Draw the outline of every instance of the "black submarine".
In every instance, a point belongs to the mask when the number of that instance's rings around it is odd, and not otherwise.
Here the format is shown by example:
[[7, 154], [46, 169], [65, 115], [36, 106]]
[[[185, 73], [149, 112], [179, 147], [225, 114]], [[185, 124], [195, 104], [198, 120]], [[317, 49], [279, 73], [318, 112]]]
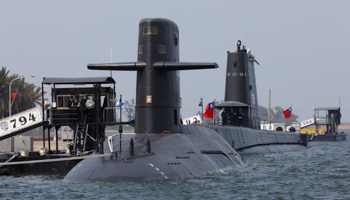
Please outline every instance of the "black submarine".
[[136, 104], [135, 135], [122, 135], [121, 140], [118, 136], [113, 138], [113, 142], [105, 141], [104, 146], [104, 153], [110, 153], [114, 156], [107, 156], [99, 158], [89, 158], [84, 160], [77, 165], [66, 175], [65, 180], [70, 181], [122, 182], [136, 182], [162, 180], [175, 178], [190, 177], [219, 172], [223, 170], [231, 170], [245, 165], [240, 156], [221, 136], [214, 131], [205, 127], [187, 126], [181, 124], [180, 113], [180, 89], [179, 70], [191, 70], [217, 68], [217, 63], [193, 63], [179, 62], [179, 30], [175, 23], [167, 19], [155, 19], [142, 19], [139, 25], [138, 62], [105, 64], [89, 64], [87, 69], [100, 70], [120, 70], [137, 71]]
[[[216, 63], [195, 63], [179, 62], [179, 31], [177, 25], [172, 20], [157, 18], [142, 19], [139, 24], [138, 61], [126, 63], [88, 64], [88, 69], [101, 70], [137, 71], [136, 102], [135, 135], [122, 134], [117, 137], [110, 138], [100, 145], [99, 157], [86, 158], [74, 167], [65, 177], [65, 181], [110, 182], [108, 183], [155, 181], [177, 178], [192, 177], [229, 170], [246, 166], [240, 155], [235, 149], [236, 147], [240, 152], [261, 153], [282, 150], [292, 150], [305, 148], [302, 137], [295, 133], [276, 133], [258, 130], [258, 124], [257, 111], [243, 122], [243, 127], [217, 126], [213, 129], [203, 125], [183, 125], [180, 118], [180, 85], [179, 74], [180, 70], [212, 69], [218, 67]], [[223, 107], [236, 108], [235, 105], [243, 106], [250, 111], [254, 109], [250, 102], [239, 102], [232, 99], [234, 97], [228, 97]], [[235, 67], [239, 65], [249, 72], [247, 62], [231, 62], [229, 57], [228, 68], [235, 63]], [[251, 87], [246, 88], [236, 85], [238, 89], [250, 94]], [[246, 52], [238, 52], [243, 55], [248, 59]], [[245, 76], [244, 84], [250, 83]], [[226, 94], [230, 91], [227, 85]], [[102, 126], [100, 132], [104, 131]], [[233, 56], [237, 52], [232, 52]]]
[[294, 132], [271, 131], [265, 130], [260, 130], [260, 122], [258, 105], [258, 99], [254, 63], [259, 64], [258, 62], [252, 54], [250, 49], [246, 49], [244, 45], [242, 45], [240, 40], [238, 40], [236, 50], [231, 52], [227, 51], [227, 59], [225, 91], [225, 101], [216, 105], [215, 108], [220, 109], [225, 109], [229, 112], [237, 113], [241, 112], [245, 114], [241, 120], [235, 119], [233, 121], [234, 123], [229, 126], [215, 126], [215, 131], [223, 137], [226, 141], [230, 143], [235, 150], [241, 154], [269, 153], [274, 152], [289, 151], [303, 149], [308, 145], [308, 141], [306, 135], [300, 135]]

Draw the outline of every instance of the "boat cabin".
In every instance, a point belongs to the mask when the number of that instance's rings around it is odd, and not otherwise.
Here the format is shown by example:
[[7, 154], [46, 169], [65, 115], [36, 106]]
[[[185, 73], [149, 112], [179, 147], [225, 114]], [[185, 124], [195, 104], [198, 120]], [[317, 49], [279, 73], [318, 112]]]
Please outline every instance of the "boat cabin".
[[[42, 99], [44, 99], [44, 85], [51, 85], [50, 97], [51, 96], [50, 103], [44, 102], [44, 104], [42, 112], [44, 116], [44, 121], [48, 121], [43, 125], [43, 145], [45, 148], [45, 130], [47, 130], [47, 137], [50, 138], [50, 130], [53, 126], [55, 128], [56, 146], [56, 151], [58, 154], [58, 132], [60, 127], [65, 126], [69, 126], [73, 131], [73, 152], [82, 152], [95, 149], [97, 152], [101, 149], [98, 144], [104, 141], [104, 123], [110, 122], [112, 123], [116, 121], [115, 111], [107, 108], [115, 107], [115, 82], [113, 78], [109, 77], [91, 77], [89, 78], [43, 78], [42, 85]], [[76, 101], [71, 107], [69, 103], [71, 97]], [[48, 147], [50, 152], [50, 142], [48, 142]]]
[[341, 122], [341, 118], [340, 107], [320, 107], [318, 108], [314, 108], [314, 115], [315, 119], [316, 131], [316, 133], [320, 125], [321, 126], [326, 126], [326, 130], [325, 134], [333, 134], [338, 132], [338, 126], [339, 126]]
[[[236, 101], [226, 101], [215, 105], [215, 109], [219, 109], [221, 110], [226, 109], [226, 112], [228, 116], [226, 120], [227, 120], [226, 125], [239, 126], [243, 127], [254, 128], [252, 125], [253, 124], [252, 120], [255, 120], [251, 117], [257, 115], [255, 114], [256, 110], [251, 108], [250, 106], [244, 103]], [[230, 113], [233, 113], [234, 118], [230, 117], [233, 115]]]

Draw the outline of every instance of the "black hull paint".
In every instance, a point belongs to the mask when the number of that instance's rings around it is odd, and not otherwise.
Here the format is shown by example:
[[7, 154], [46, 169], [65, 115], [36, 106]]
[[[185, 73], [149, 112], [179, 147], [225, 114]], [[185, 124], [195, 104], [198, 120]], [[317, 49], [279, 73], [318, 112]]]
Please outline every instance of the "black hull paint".
[[31, 175], [56, 175], [65, 176], [72, 168], [78, 164], [81, 160], [72, 160], [58, 161], [54, 161], [55, 158], [69, 158], [72, 156], [66, 157], [68, 156], [63, 156], [63, 157], [59, 155], [55, 156], [41, 156], [37, 156], [19, 157], [11, 161], [12, 162], [31, 161], [35, 161], [49, 159], [53, 159], [53, 161], [49, 162], [36, 163], [24, 164], [17, 164], [11, 165], [1, 166], [1, 171], [2, 175], [22, 176]]
[[[215, 128], [216, 132], [222, 136], [233, 148], [241, 154], [245, 154], [245, 152], [254, 153], [254, 154], [261, 153], [265, 153], [287, 151], [304, 149], [308, 144], [306, 136], [300, 135], [296, 133], [290, 132], [282, 132], [262, 130], [257, 130], [243, 127], [227, 126], [216, 126]], [[247, 149], [251, 149], [248, 152]]]
[[315, 136], [309, 135], [308, 137], [310, 142], [333, 142], [344, 141], [346, 140], [346, 136], [348, 135], [345, 134], [327, 134], [323, 135], [319, 135]]
[[[122, 135], [122, 152], [117, 152], [117, 157], [89, 158], [85, 159], [69, 172], [65, 178], [66, 181], [108, 182], [112, 183], [121, 182], [132, 182], [159, 181], [176, 178], [181, 178], [194, 177], [234, 169], [245, 166], [239, 154], [218, 134], [214, 131], [204, 127], [190, 126], [181, 126], [182, 133], [175, 133], [169, 135], [151, 134]], [[135, 155], [131, 157], [129, 149], [130, 145], [130, 138], [134, 138], [135, 150]], [[149, 137], [151, 144], [152, 153], [147, 153], [146, 148], [146, 142]], [[114, 149], [119, 150], [119, 137], [114, 137]], [[105, 153], [111, 152], [106, 143]]]

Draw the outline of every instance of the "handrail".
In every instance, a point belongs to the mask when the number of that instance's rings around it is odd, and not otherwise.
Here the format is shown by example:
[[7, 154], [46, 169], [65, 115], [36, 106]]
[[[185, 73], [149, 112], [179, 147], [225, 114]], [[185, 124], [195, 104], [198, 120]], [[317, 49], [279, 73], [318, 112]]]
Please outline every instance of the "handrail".
[[[105, 107], [103, 110], [103, 122], [105, 122], [105, 110], [110, 109], [114, 109], [112, 110], [117, 109], [121, 107]], [[136, 109], [133, 107], [129, 107], [131, 108], [122, 108], [125, 109]]]
[[108, 137], [108, 143], [111, 154], [112, 153], [114, 152], [113, 149], [114, 151], [113, 146], [113, 137], [118, 135], [121, 133], [116, 133], [118, 134], [115, 134], [111, 136]]

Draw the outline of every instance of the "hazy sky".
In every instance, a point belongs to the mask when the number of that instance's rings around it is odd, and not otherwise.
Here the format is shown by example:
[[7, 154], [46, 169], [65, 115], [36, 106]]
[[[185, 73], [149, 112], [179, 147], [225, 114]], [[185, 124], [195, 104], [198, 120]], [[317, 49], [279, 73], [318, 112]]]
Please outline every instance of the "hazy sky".
[[[313, 116], [313, 107], [339, 106], [339, 92], [340, 92], [343, 121], [350, 121], [349, 65], [350, 61], [350, 1], [229, 1], [85, 1], [43, 1], [0, 1], [0, 65], [7, 67], [11, 74], [29, 75], [34, 74], [36, 78], [29, 78], [25, 80], [40, 86], [43, 77], [79, 77], [108, 76], [110, 71], [91, 71], [86, 68], [88, 63], [107, 63], [111, 61], [110, 48], [113, 53], [113, 62], [129, 62], [137, 60], [138, 25], [142, 18], [168, 18], [178, 25], [180, 32], [180, 61], [195, 62], [217, 62], [220, 69], [181, 71], [182, 116], [185, 118], [196, 114], [200, 97], [207, 103], [215, 99], [220, 101], [224, 98], [227, 51], [235, 50], [237, 40], [241, 40], [251, 51], [261, 65], [256, 65], [256, 74], [259, 104], [268, 108], [268, 92], [272, 90], [272, 106], [281, 106], [287, 108], [293, 105], [293, 112], [299, 116], [299, 122]], [[112, 77], [116, 80], [117, 95], [129, 100], [135, 98], [136, 72], [115, 72]]]

